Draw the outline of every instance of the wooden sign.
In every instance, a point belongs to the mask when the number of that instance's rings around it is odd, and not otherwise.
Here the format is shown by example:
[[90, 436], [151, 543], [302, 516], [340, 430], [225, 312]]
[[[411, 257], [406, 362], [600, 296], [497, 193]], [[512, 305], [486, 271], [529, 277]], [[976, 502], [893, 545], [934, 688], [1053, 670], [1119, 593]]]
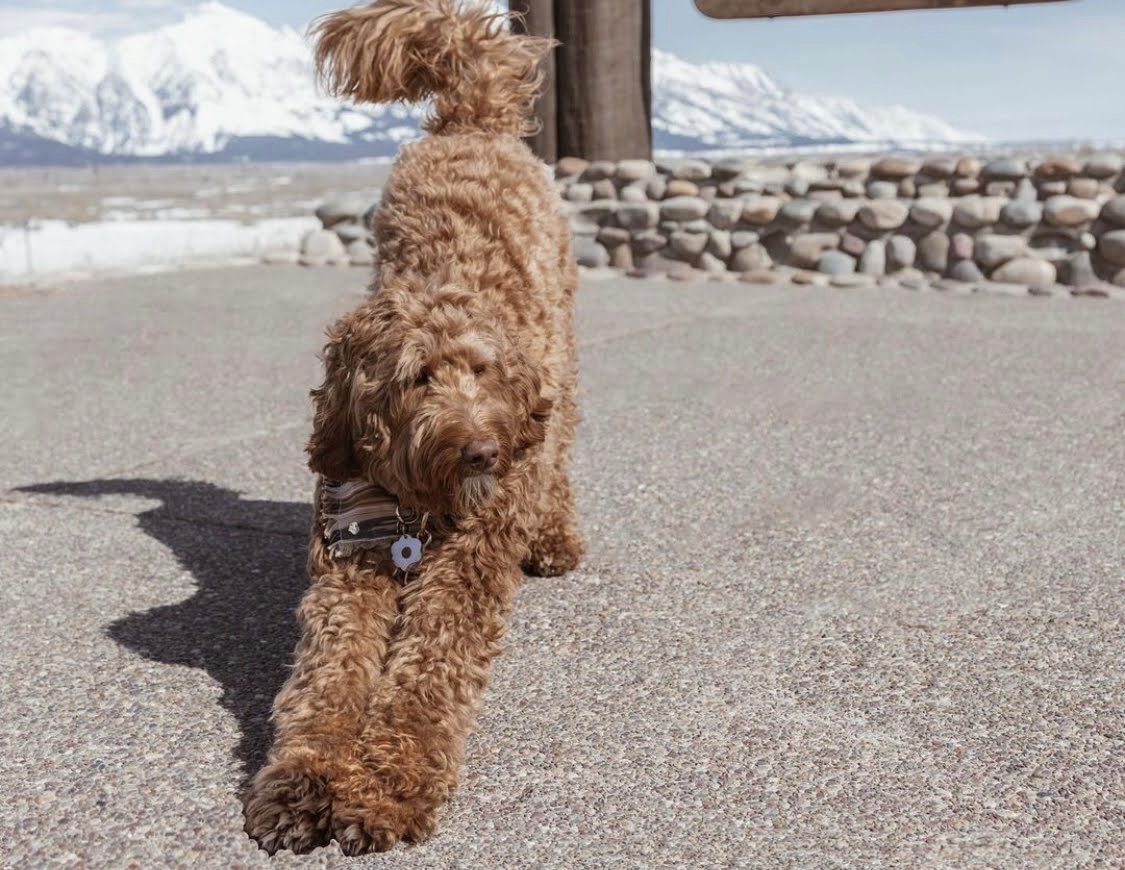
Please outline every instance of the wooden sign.
[[903, 10], [924, 10], [946, 8], [960, 8], [1025, 4], [1030, 3], [1063, 2], [1065, 0], [695, 0], [697, 8], [706, 15], [713, 18], [754, 18], [800, 16], [827, 14], [863, 13]]

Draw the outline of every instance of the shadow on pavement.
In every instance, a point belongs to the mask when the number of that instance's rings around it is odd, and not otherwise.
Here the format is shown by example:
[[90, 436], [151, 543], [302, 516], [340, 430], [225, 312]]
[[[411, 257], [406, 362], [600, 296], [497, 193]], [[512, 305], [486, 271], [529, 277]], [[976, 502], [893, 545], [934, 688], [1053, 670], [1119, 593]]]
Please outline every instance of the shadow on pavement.
[[138, 514], [139, 525], [146, 534], [168, 547], [197, 583], [195, 595], [181, 602], [131, 614], [109, 626], [108, 635], [126, 648], [160, 663], [202, 668], [222, 686], [222, 705], [237, 718], [242, 735], [235, 753], [247, 777], [262, 764], [268, 745], [270, 704], [283, 681], [296, 639], [295, 610], [308, 582], [305, 565], [310, 506], [303, 503], [245, 500], [236, 492], [203, 482], [168, 480], [112, 479], [83, 482], [58, 482], [22, 487], [22, 492], [84, 497], [123, 495], [159, 500], [162, 506]]

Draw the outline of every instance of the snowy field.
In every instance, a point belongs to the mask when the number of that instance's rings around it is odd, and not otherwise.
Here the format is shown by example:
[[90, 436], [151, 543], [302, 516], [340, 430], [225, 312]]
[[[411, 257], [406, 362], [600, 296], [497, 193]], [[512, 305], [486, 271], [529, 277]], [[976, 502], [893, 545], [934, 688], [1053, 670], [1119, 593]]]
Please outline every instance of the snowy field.
[[389, 170], [387, 164], [348, 164], [158, 165], [0, 170], [0, 283], [23, 283], [97, 273], [165, 269], [257, 259], [273, 250], [295, 251], [302, 234], [319, 226], [312, 213], [322, 200], [343, 193], [369, 194], [374, 202]]
[[190, 265], [234, 262], [248, 257], [255, 263], [268, 252], [282, 250], [295, 250], [303, 234], [321, 225], [314, 217], [268, 218], [250, 223], [208, 219], [126, 220], [104, 221], [73, 225], [62, 221], [34, 222], [23, 228], [0, 227], [0, 282], [24, 281], [40, 277], [78, 276], [109, 272], [169, 269]]

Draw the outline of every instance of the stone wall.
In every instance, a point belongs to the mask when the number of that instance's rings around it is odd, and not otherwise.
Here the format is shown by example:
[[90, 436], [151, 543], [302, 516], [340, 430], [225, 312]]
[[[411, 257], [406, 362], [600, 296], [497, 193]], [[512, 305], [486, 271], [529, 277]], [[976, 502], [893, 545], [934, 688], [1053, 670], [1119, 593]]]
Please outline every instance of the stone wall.
[[[636, 276], [741, 278], [749, 282], [789, 281], [850, 286], [878, 283], [1020, 293], [1125, 296], [1125, 161], [1120, 153], [1028, 157], [888, 156], [788, 160], [745, 158], [602, 162], [565, 158], [554, 167], [557, 187], [573, 226], [578, 264], [593, 269], [612, 267]], [[359, 197], [346, 197], [323, 204], [317, 213], [326, 229], [305, 239], [300, 258], [307, 266], [328, 263], [370, 265], [376, 253], [368, 228], [372, 205]]]
[[1060, 285], [1101, 296], [1125, 283], [1125, 164], [1120, 154], [1039, 158], [914, 157], [894, 156], [770, 162], [749, 159], [595, 162], [564, 158], [556, 167], [557, 184], [574, 227], [579, 263], [589, 267], [613, 266], [639, 275], [665, 273], [684, 278], [688, 269], [770, 280], [770, 272], [792, 279], [843, 284], [873, 283], [883, 276], [934, 280], [945, 278], [972, 284], [991, 282], [1061, 293]]

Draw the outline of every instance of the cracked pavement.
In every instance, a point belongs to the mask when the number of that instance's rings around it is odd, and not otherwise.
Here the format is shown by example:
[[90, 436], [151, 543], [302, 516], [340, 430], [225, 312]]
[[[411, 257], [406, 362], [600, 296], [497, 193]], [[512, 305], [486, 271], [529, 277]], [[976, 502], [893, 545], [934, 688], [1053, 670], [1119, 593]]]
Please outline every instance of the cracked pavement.
[[311, 483], [302, 454], [323, 326], [357, 301], [366, 276], [356, 271], [247, 268], [104, 279], [0, 297], [0, 421], [0, 789], [0, 863], [16, 867], [72, 866], [721, 867], [1065, 867], [1125, 865], [1125, 306], [1094, 301], [953, 297], [935, 293], [604, 280], [585, 282], [579, 308], [583, 413], [574, 472], [590, 558], [574, 575], [526, 584], [469, 750], [462, 784], [430, 843], [364, 859], [345, 860], [335, 847], [269, 861], [242, 835], [239, 791], [265, 751], [268, 709], [293, 645], [293, 610], [305, 584], [303, 560]]

